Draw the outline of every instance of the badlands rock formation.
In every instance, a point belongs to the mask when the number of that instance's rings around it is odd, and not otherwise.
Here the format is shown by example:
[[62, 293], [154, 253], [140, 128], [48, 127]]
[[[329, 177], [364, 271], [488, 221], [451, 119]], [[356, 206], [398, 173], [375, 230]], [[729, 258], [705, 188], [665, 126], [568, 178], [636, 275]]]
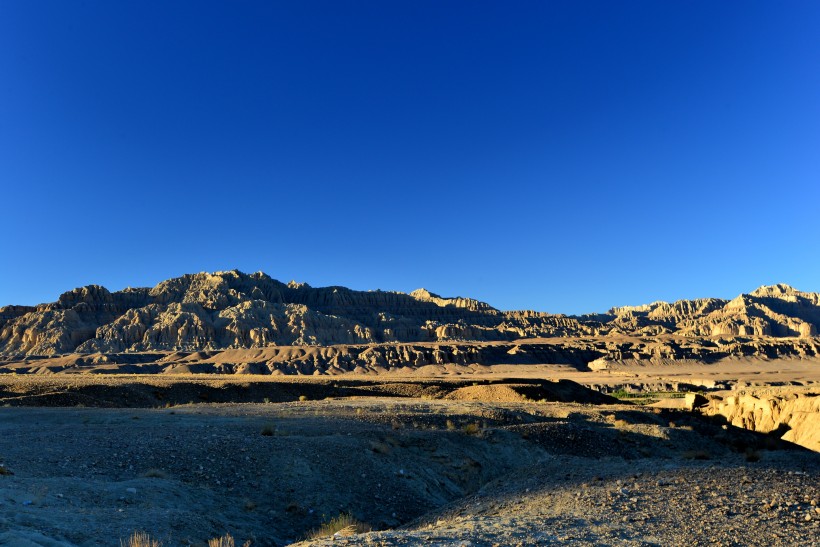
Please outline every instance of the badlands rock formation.
[[731, 425], [764, 433], [777, 432], [779, 438], [798, 444], [820, 453], [820, 392], [809, 390], [803, 391], [792, 388], [779, 390], [770, 388], [762, 390], [735, 393], [724, 398], [716, 398], [709, 402], [701, 411], [707, 415], [719, 415], [724, 417]]
[[[115, 293], [95, 284], [63, 293], [56, 302], [34, 306], [7, 306], [0, 309], [0, 357], [6, 359], [74, 353], [87, 354], [163, 351], [211, 351], [235, 348], [265, 348], [275, 346], [310, 346], [464, 342], [507, 342], [546, 338], [563, 340], [564, 361], [607, 359], [711, 359], [734, 355], [774, 357], [783, 355], [812, 356], [820, 353], [816, 336], [820, 320], [820, 294], [801, 292], [783, 284], [762, 288], [729, 301], [717, 299], [682, 300], [674, 303], [656, 302], [645, 306], [614, 308], [607, 313], [574, 317], [529, 311], [502, 312], [485, 303], [470, 298], [443, 298], [421, 288], [409, 294], [385, 291], [356, 291], [341, 287], [314, 288], [302, 283], [281, 283], [260, 272], [252, 274], [232, 271], [187, 275], [161, 282], [154, 288], [129, 288]], [[410, 351], [407, 364], [431, 363]], [[508, 346], [504, 352], [524, 351], [519, 347]], [[461, 362], [463, 357], [451, 357], [449, 362]]]

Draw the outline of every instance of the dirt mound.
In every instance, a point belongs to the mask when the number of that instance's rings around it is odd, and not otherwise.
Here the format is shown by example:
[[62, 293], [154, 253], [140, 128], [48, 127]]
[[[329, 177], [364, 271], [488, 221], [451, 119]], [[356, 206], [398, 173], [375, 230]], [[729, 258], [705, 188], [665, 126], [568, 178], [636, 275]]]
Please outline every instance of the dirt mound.
[[460, 388], [448, 394], [445, 398], [451, 400], [481, 401], [490, 402], [521, 402], [526, 399], [512, 387], [508, 385], [479, 385]]
[[239, 375], [188, 375], [164, 375], [125, 376], [79, 375], [70, 377], [59, 375], [0, 375], [0, 404], [15, 406], [74, 406], [152, 408], [196, 402], [225, 403], [252, 403], [368, 397], [468, 400], [496, 402], [548, 401], [605, 404], [616, 403], [615, 399], [570, 381], [518, 380], [514, 382], [486, 382], [479, 385], [467, 385], [463, 380], [422, 380], [415, 382], [380, 380], [358, 380], [317, 378], [257, 376], [250, 380]]
[[557, 382], [545, 381], [526, 383], [491, 384], [468, 386], [456, 389], [447, 395], [445, 399], [493, 402], [513, 402], [536, 401], [589, 403], [594, 404], [612, 404], [618, 402], [614, 398], [594, 391], [574, 382], [566, 380], [562, 380]]

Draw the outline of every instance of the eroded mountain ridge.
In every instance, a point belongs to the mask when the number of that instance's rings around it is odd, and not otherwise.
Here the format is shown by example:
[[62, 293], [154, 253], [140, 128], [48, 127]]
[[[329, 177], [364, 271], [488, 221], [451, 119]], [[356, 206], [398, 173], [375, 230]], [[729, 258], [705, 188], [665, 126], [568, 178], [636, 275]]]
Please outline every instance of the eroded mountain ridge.
[[63, 293], [56, 302], [34, 306], [7, 306], [0, 309], [0, 355], [9, 358], [70, 353], [108, 353], [162, 351], [192, 351], [279, 346], [323, 346], [343, 344], [512, 341], [536, 338], [565, 338], [636, 337], [650, 339], [667, 336], [716, 339], [745, 337], [794, 339], [767, 342], [776, 346], [797, 347], [796, 354], [816, 354], [818, 344], [814, 339], [820, 326], [820, 295], [781, 285], [765, 286], [731, 300], [708, 298], [612, 309], [604, 314], [569, 316], [530, 311], [500, 311], [483, 302], [468, 298], [444, 298], [422, 289], [409, 294], [386, 291], [356, 291], [341, 287], [314, 288], [306, 284], [278, 282], [262, 272], [247, 274], [236, 271], [191, 274], [161, 282], [153, 288], [129, 288], [115, 293], [95, 284]]

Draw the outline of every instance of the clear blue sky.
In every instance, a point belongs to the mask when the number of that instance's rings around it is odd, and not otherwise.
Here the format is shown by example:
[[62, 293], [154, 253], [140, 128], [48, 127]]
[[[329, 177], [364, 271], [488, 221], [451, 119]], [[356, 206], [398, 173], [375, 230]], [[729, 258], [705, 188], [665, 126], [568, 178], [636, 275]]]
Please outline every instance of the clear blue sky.
[[495, 2], [440, 1], [214, 2], [0, 0], [0, 304], [52, 301], [63, 291], [93, 282], [113, 289], [149, 285], [185, 273], [237, 268], [322, 285], [409, 291], [422, 286], [440, 294], [473, 296], [501, 308], [573, 313], [605, 310], [611, 306], [705, 296], [733, 297], [763, 284], [781, 282], [820, 292], [820, 2], [629, 1]]

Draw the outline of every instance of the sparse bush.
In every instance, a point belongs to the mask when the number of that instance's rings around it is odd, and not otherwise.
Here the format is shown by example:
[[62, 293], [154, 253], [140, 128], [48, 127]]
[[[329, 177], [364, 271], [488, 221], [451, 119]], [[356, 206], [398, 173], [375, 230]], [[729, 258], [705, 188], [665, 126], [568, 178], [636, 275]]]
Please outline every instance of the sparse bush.
[[343, 536], [347, 536], [371, 531], [372, 527], [356, 519], [348, 513], [342, 513], [336, 517], [322, 524], [319, 528], [312, 531], [308, 534], [307, 539], [314, 540], [336, 535]]
[[120, 547], [161, 547], [162, 543], [151, 538], [150, 535], [144, 532], [135, 532], [124, 542], [120, 539]]
[[386, 443], [378, 441], [372, 441], [370, 444], [371, 451], [377, 454], [389, 454], [393, 449]]
[[142, 476], [145, 478], [158, 478], [163, 479], [167, 477], [166, 473], [160, 469], [153, 468], [145, 471]]
[[468, 435], [478, 435], [481, 431], [480, 427], [478, 423], [471, 423], [466, 425], [465, 425], [463, 429], [464, 433]]
[[275, 426], [271, 424], [266, 424], [262, 429], [260, 433], [263, 436], [273, 436], [275, 433]]
[[[235, 547], [235, 542], [233, 537], [227, 532], [223, 537], [213, 538], [208, 541], [208, 547]], [[251, 544], [250, 539], [243, 544], [243, 547], [249, 547]]]
[[453, 430], [457, 429], [456, 425], [455, 424], [452, 420], [448, 419], [446, 421], [446, 426], [447, 430], [453, 431]]
[[626, 428], [629, 424], [630, 423], [625, 420], [621, 419], [616, 419], [614, 422], [614, 427], [617, 429], [622, 429]]
[[15, 474], [4, 465], [0, 465], [0, 476], [7, 476]]
[[308, 400], [308, 397], [305, 395], [300, 395], [298, 400], [303, 402]]
[[684, 452], [683, 457], [687, 459], [700, 460], [707, 460], [711, 459], [711, 455], [707, 452], [703, 450], [692, 450]]

